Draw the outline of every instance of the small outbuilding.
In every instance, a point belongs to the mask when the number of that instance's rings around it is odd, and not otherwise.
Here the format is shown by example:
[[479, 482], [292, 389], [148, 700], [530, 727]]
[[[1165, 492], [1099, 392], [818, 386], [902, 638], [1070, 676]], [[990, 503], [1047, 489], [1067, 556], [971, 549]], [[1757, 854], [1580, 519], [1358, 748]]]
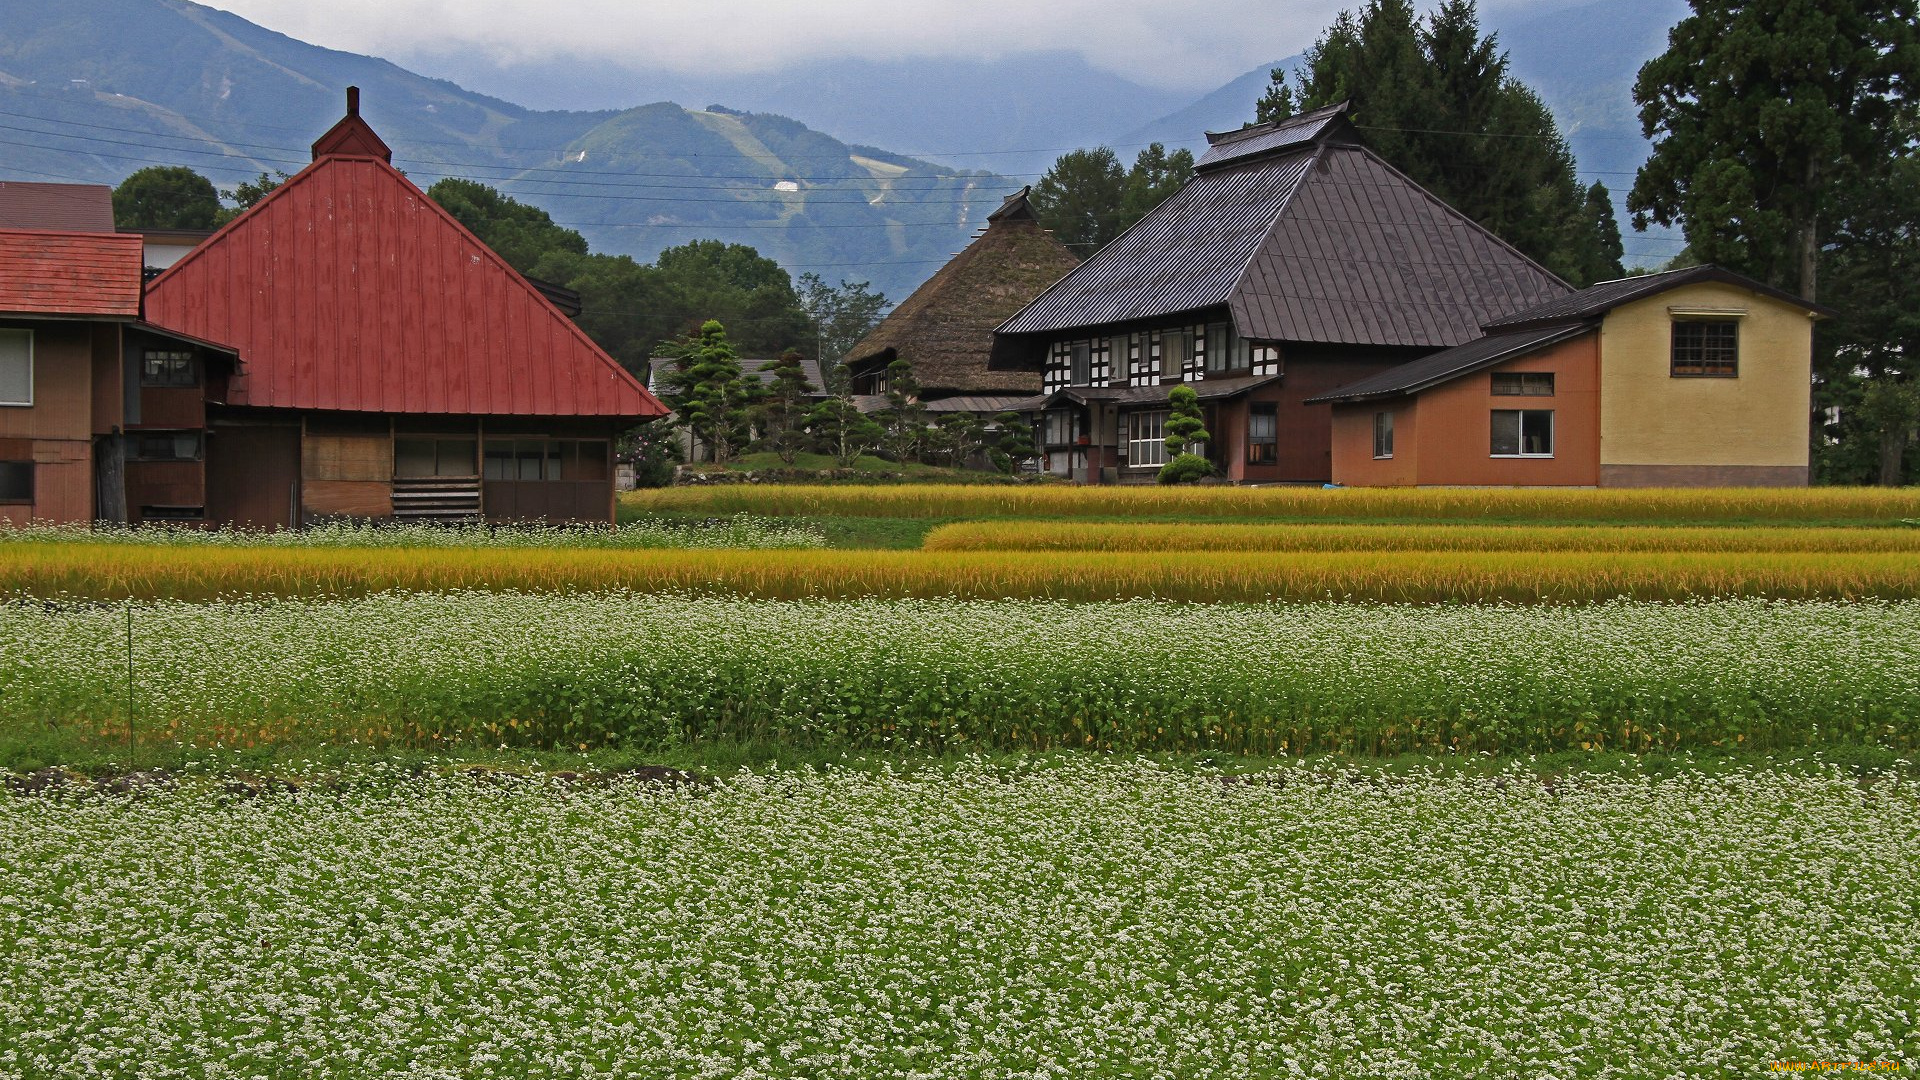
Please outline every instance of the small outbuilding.
[[1348, 485], [1795, 486], [1808, 483], [1812, 326], [1829, 311], [1746, 277], [1710, 265], [1602, 283], [1488, 322], [1482, 337], [1307, 399], [1333, 408], [1332, 479]]

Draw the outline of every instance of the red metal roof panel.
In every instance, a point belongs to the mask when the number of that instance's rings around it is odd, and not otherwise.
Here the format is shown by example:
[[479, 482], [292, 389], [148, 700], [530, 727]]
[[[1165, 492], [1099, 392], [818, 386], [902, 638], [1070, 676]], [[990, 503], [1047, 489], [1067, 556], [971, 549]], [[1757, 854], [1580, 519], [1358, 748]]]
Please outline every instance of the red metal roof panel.
[[391, 165], [374, 157], [323, 156], [149, 284], [146, 317], [161, 326], [234, 344], [247, 367], [230, 385], [229, 403], [259, 407], [409, 413], [647, 418], [666, 414], [664, 406], [537, 290]]
[[140, 236], [107, 233], [0, 230], [0, 313], [43, 314], [139, 318], [141, 312], [141, 276], [143, 244]]

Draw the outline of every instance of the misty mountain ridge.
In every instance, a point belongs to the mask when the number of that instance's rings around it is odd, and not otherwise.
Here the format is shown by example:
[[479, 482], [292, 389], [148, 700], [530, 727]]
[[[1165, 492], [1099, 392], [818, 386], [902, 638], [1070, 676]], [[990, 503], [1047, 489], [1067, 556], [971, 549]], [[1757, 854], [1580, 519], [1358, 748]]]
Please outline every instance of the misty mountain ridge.
[[[596, 249], [650, 259], [666, 247], [705, 237], [750, 244], [798, 273], [869, 280], [897, 301], [960, 249], [1002, 196], [1032, 181], [1066, 148], [1110, 144], [1127, 160], [1149, 141], [1200, 149], [1205, 131], [1231, 129], [1250, 119], [1271, 63], [1198, 97], [1142, 86], [1092, 67], [1072, 52], [1037, 52], [990, 61], [857, 59], [767, 75], [687, 78], [565, 58], [538, 65], [499, 66], [475, 51], [412, 59], [503, 96], [478, 93], [378, 58], [321, 48], [185, 0], [20, 0], [0, 34], [0, 178], [115, 182], [147, 163], [189, 164], [224, 186], [266, 172], [293, 172], [308, 162], [307, 143], [340, 117], [344, 85], [362, 86], [367, 117], [396, 150], [396, 163], [424, 187], [446, 174], [491, 184], [585, 234]], [[1621, 200], [1646, 152], [1629, 93], [1639, 65], [1662, 48], [1667, 28], [1687, 11], [1685, 0], [1597, 0], [1496, 27], [1517, 76], [1543, 94], [1576, 151], [1583, 180], [1601, 179]], [[1627, 234], [1630, 262], [1658, 262], [1679, 249], [1678, 240]], [[653, 101], [624, 109], [533, 109], [506, 99], [524, 93], [535, 103]]]

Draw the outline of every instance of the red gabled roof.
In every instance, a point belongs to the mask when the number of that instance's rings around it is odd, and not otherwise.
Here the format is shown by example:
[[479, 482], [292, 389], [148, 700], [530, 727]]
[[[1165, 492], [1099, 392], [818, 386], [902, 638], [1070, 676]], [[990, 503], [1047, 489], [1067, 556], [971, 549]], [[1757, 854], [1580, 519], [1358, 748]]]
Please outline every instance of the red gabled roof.
[[0, 230], [0, 313], [68, 315], [136, 318], [140, 317], [143, 246], [140, 236], [89, 232], [61, 232], [38, 230]]
[[374, 156], [325, 154], [154, 280], [147, 290], [147, 319], [166, 328], [234, 345], [246, 368], [230, 385], [228, 403], [255, 407], [405, 413], [648, 418], [668, 411], [657, 399], [507, 264], [387, 162]]

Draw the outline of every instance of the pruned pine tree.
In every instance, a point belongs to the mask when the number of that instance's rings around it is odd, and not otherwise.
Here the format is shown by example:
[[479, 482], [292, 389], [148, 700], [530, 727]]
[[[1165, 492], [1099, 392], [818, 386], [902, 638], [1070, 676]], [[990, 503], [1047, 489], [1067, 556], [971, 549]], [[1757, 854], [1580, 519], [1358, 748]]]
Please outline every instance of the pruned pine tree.
[[1019, 413], [1002, 411], [991, 419], [991, 440], [988, 446], [988, 459], [995, 470], [1010, 475], [1018, 473], [1026, 463], [1034, 461], [1038, 456], [1035, 432], [1031, 422]]
[[910, 363], [904, 359], [895, 359], [887, 367], [888, 389], [886, 393], [887, 406], [880, 416], [886, 431], [884, 450], [897, 461], [908, 462], [917, 460], [928, 434], [927, 412], [920, 402], [920, 388], [913, 375]]
[[722, 323], [711, 319], [702, 326], [698, 335], [683, 342], [685, 347], [676, 362], [676, 391], [669, 399], [682, 425], [703, 445], [709, 461], [720, 465], [731, 461], [748, 441], [754, 408], [762, 392], [758, 379], [746, 379]]
[[790, 350], [768, 367], [773, 379], [755, 409], [755, 421], [762, 443], [786, 465], [794, 464], [807, 436], [805, 427], [811, 408], [811, 396], [815, 389], [806, 377], [801, 352]]
[[1214, 471], [1210, 462], [1203, 456], [1192, 451], [1191, 447], [1210, 441], [1211, 435], [1206, 429], [1197, 393], [1189, 386], [1179, 385], [1169, 391], [1170, 414], [1165, 427], [1169, 459], [1159, 472], [1158, 481], [1164, 484], [1191, 482], [1211, 475]]
[[860, 410], [848, 396], [842, 395], [829, 398], [815, 406], [808, 417], [808, 427], [821, 451], [832, 456], [837, 466], [844, 469], [853, 467], [860, 457], [881, 447], [888, 433], [881, 425]]

